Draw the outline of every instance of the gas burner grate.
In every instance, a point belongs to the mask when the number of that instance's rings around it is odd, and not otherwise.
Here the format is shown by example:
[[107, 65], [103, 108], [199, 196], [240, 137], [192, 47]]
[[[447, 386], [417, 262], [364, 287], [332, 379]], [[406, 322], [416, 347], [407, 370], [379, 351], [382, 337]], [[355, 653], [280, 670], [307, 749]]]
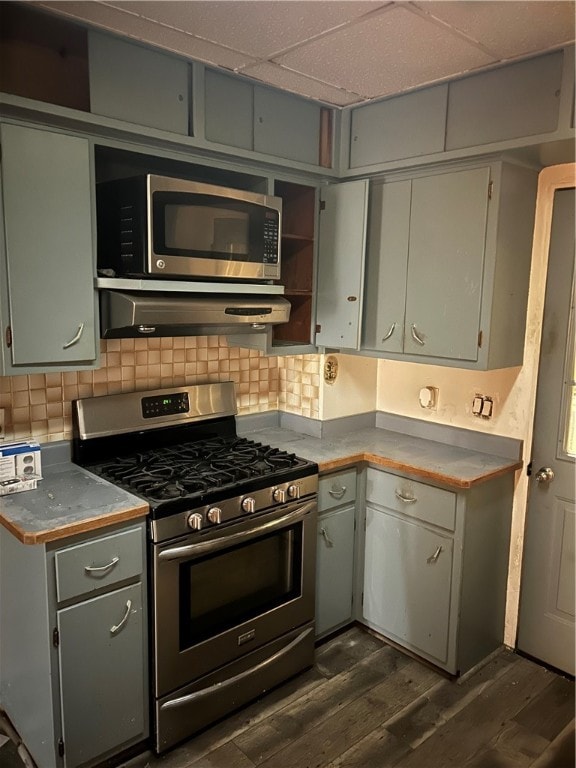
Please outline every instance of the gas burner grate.
[[244, 438], [218, 437], [211, 439], [141, 452], [107, 461], [92, 469], [98, 474], [147, 499], [154, 504], [204, 494], [211, 491], [227, 488], [240, 492], [243, 484], [257, 478], [273, 478], [274, 474], [298, 466], [302, 461], [293, 454]]

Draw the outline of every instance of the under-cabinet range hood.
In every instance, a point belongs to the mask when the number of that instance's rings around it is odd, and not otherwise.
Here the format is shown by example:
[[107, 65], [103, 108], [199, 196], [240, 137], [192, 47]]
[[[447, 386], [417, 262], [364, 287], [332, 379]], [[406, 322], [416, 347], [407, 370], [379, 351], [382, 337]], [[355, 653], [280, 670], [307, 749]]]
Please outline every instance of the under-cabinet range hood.
[[290, 304], [286, 299], [276, 296], [237, 296], [213, 294], [201, 296], [183, 293], [123, 292], [108, 290], [100, 290], [101, 338], [108, 338], [213, 335], [266, 332], [270, 326], [287, 322], [290, 314]]

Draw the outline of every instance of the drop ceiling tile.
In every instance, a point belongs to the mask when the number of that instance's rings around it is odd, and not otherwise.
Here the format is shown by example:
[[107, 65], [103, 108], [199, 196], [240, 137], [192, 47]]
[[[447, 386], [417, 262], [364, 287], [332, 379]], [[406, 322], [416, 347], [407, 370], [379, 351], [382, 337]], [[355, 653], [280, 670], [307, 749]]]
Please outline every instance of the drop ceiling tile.
[[390, 9], [325, 36], [278, 57], [276, 62], [314, 78], [369, 97], [384, 96], [453, 76], [494, 63], [494, 58], [460, 36], [453, 33], [446, 26], [437, 24], [401, 6], [395, 6]]
[[505, 0], [465, 2], [451, 2], [432, 0], [416, 4], [423, 12], [430, 14], [479, 42], [501, 60], [544, 50], [575, 40], [575, 3], [570, 1], [549, 1], [531, 0], [524, 2]]
[[159, 1], [111, 2], [110, 5], [172, 27], [182, 29], [206, 40], [210, 40], [258, 58], [266, 58], [323, 32], [328, 29], [333, 29], [389, 3], [370, 0], [341, 1], [275, 0], [244, 0], [237, 2], [210, 0], [195, 0], [191, 2], [174, 2], [170, 0]]
[[303, 96], [337, 106], [347, 106], [364, 100], [359, 94], [349, 92], [319, 81], [311, 79], [301, 74], [272, 63], [264, 62], [249, 66], [241, 71], [243, 75], [291, 92]]
[[78, 20], [107, 31], [118, 33], [134, 40], [149, 44], [188, 58], [229, 69], [236, 69], [254, 62], [254, 58], [208, 41], [197, 38], [184, 32], [160, 25], [104, 3], [71, 1], [73, 2], [35, 2], [31, 4]]

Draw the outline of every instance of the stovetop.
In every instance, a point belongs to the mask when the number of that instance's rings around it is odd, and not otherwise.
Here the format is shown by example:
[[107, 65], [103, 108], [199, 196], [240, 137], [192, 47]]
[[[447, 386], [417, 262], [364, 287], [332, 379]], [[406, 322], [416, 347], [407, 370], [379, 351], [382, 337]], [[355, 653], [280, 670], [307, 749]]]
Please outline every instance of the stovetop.
[[[117, 394], [74, 401], [73, 408], [74, 437], [73, 461], [105, 479], [144, 499], [149, 505], [152, 519], [158, 519], [231, 500], [224, 511], [218, 509], [218, 523], [299, 497], [301, 493], [315, 493], [314, 482], [306, 479], [318, 474], [318, 465], [293, 454], [238, 436], [236, 430], [236, 399], [233, 382], [185, 386], [171, 389]], [[210, 520], [203, 510], [203, 525]]]
[[112, 458], [86, 468], [107, 480], [145, 499], [150, 505], [153, 512], [171, 513], [242, 493], [246, 493], [317, 472], [316, 465], [287, 452], [241, 437], [227, 436], [144, 451]]

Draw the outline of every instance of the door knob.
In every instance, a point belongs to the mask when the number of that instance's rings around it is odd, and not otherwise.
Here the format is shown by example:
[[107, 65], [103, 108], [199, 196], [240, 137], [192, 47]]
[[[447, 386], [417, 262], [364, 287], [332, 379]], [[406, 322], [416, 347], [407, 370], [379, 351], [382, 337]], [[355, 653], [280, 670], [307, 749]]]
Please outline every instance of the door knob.
[[555, 474], [552, 468], [548, 467], [543, 467], [538, 470], [535, 476], [536, 482], [540, 484], [547, 484], [553, 481], [555, 477]]

